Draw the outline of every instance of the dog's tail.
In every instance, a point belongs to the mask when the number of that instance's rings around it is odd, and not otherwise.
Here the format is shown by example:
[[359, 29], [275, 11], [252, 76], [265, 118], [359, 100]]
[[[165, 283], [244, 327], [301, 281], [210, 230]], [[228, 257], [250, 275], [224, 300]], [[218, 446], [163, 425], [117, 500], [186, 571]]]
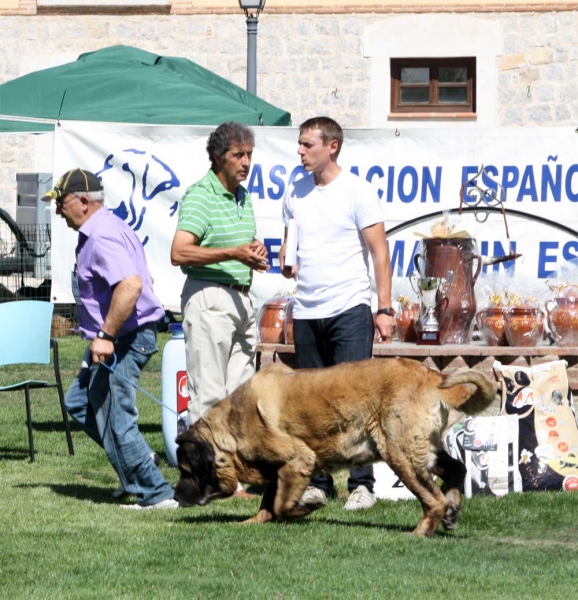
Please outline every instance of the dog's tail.
[[443, 380], [439, 387], [442, 391], [442, 396], [445, 403], [450, 407], [458, 410], [467, 414], [477, 414], [485, 409], [494, 402], [496, 395], [496, 390], [494, 385], [485, 375], [480, 372], [475, 370], [467, 369], [443, 377]]

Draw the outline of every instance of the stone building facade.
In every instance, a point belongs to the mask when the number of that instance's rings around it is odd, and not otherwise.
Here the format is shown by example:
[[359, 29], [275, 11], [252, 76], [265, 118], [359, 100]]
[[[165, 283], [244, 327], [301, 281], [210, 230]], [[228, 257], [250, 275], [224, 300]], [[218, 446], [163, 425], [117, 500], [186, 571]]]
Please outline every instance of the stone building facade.
[[[258, 24], [258, 95], [291, 113], [294, 125], [315, 114], [326, 114], [338, 120], [344, 127], [473, 127], [578, 126], [578, 3], [457, 3], [412, 2], [397, 6], [368, 0], [307, 3], [303, 0], [270, 0]], [[236, 0], [161, 1], [145, 0], [0, 0], [0, 83], [40, 69], [73, 61], [82, 53], [121, 43], [162, 55], [185, 56], [244, 88], [246, 73], [246, 24]], [[389, 57], [394, 56], [451, 56], [455, 54], [479, 57], [479, 107], [477, 119], [417, 119], [412, 115], [400, 120], [389, 116]], [[0, 134], [0, 206], [14, 214], [16, 203], [16, 173], [35, 171], [37, 146], [34, 135]]]

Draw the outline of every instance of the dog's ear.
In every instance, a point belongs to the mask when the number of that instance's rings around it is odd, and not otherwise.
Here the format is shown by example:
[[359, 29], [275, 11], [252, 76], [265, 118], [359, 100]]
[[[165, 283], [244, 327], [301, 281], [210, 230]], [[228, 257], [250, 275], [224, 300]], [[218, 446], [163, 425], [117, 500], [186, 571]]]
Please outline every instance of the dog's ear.
[[215, 452], [212, 445], [205, 441], [195, 441], [192, 445], [187, 448], [186, 459], [191, 472], [201, 480], [206, 480], [213, 475], [215, 467]]
[[192, 475], [192, 469], [190, 461], [190, 455], [195, 452], [195, 442], [190, 439], [185, 439], [186, 431], [184, 433], [178, 436], [176, 440], [178, 445], [176, 449], [177, 463], [178, 466], [181, 471]]
[[201, 441], [192, 439], [186, 439], [177, 449], [177, 459], [179, 467], [183, 471], [201, 478], [207, 476], [214, 469], [215, 463], [215, 453], [211, 444], [205, 441]]
[[191, 474], [192, 474], [192, 469], [189, 463], [186, 459], [186, 457], [181, 456], [181, 454], [178, 449], [177, 451], [178, 465], [181, 470], [186, 473]]

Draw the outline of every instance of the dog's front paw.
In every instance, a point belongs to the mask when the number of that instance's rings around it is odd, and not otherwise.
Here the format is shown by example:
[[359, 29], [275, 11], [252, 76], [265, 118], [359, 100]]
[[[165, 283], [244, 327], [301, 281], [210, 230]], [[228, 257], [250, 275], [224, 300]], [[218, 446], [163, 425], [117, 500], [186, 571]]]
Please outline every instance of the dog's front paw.
[[461, 514], [461, 508], [451, 505], [450, 505], [447, 510], [444, 516], [442, 523], [445, 530], [454, 530], [457, 526], [460, 514]]

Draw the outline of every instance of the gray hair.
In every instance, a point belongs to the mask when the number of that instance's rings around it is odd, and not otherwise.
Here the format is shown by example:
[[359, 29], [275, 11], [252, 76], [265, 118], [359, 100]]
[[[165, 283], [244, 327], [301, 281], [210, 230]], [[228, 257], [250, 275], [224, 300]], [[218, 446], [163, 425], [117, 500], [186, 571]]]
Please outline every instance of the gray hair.
[[102, 191], [78, 192], [72, 192], [71, 195], [78, 198], [83, 197], [87, 197], [90, 201], [95, 202], [104, 202], [105, 197], [103, 189]]
[[217, 158], [222, 160], [227, 152], [233, 144], [244, 145], [249, 144], [254, 147], [255, 143], [253, 132], [246, 126], [236, 122], [231, 121], [220, 124], [215, 131], [209, 135], [206, 149], [213, 169], [217, 166], [215, 160]]

